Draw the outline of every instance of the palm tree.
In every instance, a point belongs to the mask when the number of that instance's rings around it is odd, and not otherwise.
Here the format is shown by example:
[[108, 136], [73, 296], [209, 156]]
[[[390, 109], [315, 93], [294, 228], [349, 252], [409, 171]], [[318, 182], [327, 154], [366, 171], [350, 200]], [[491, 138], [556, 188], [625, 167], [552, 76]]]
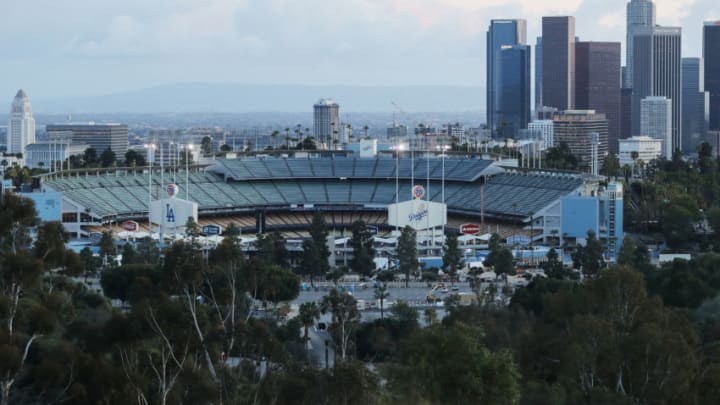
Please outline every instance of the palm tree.
[[376, 284], [374, 294], [376, 299], [380, 301], [381, 319], [384, 319], [384, 300], [389, 297], [390, 294], [387, 287], [386, 283]]
[[304, 328], [304, 341], [307, 348], [309, 326], [310, 328], [315, 322], [315, 321], [320, 319], [320, 309], [315, 302], [307, 302], [300, 305], [299, 310], [299, 318]]
[[285, 128], [285, 132], [286, 134], [285, 138], [286, 142], [286, 150], [289, 150], [289, 146], [290, 136], [289, 137], [290, 128]]
[[364, 131], [364, 135], [365, 139], [368, 139], [368, 136], [369, 126], [366, 125], [363, 127]]
[[273, 149], [277, 149], [277, 138], [279, 134], [279, 131], [276, 130], [271, 133], [271, 136], [273, 144]]

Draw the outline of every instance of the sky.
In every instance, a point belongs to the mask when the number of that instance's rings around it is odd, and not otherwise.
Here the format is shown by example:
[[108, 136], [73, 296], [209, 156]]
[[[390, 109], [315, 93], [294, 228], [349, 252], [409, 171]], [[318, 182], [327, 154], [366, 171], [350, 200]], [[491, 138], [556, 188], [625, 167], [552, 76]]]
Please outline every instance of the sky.
[[[492, 18], [525, 18], [528, 22], [528, 41], [534, 45], [543, 15], [575, 15], [577, 35], [583, 40], [624, 42], [626, 1], [620, 0], [121, 0], [2, 0], [0, 7], [0, 90], [10, 101], [19, 87], [25, 89], [32, 99], [49, 99], [108, 94], [176, 83], [197, 82], [264, 84], [413, 85], [419, 84], [485, 86], [485, 33]], [[700, 56], [702, 21], [720, 18], [720, 3], [716, 0], [657, 0], [658, 24], [683, 26], [683, 56]]]

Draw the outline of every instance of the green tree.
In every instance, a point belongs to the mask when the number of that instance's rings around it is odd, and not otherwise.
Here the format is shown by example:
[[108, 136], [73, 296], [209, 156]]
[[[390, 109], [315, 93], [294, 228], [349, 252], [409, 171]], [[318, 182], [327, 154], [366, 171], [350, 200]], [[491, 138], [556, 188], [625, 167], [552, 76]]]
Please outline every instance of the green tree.
[[374, 288], [374, 295], [375, 299], [379, 301], [380, 305], [381, 319], [384, 319], [384, 304], [385, 300], [389, 297], [390, 293], [389, 293], [387, 285], [384, 283], [377, 283]]
[[606, 155], [602, 162], [602, 165], [599, 172], [609, 178], [615, 178], [619, 177], [621, 173], [621, 169], [618, 157], [614, 154], [610, 153]]
[[451, 282], [454, 282], [457, 276], [457, 271], [462, 267], [462, 255], [458, 243], [458, 235], [454, 232], [447, 232], [443, 258], [443, 269], [449, 274]]
[[302, 324], [304, 329], [304, 333], [303, 338], [307, 345], [308, 339], [309, 341], [308, 335], [309, 327], [313, 325], [316, 321], [320, 319], [320, 309], [315, 302], [307, 302], [300, 305], [299, 310], [299, 318]]
[[409, 284], [410, 276], [418, 270], [419, 264], [417, 250], [417, 235], [415, 230], [411, 226], [406, 226], [402, 230], [397, 243], [397, 253], [399, 268], [400, 272], [405, 275], [405, 280], [406, 288]]
[[201, 146], [201, 152], [203, 156], [209, 156], [213, 154], [212, 139], [208, 136], [206, 136], [202, 138], [200, 148]]
[[310, 230], [310, 239], [303, 240], [303, 250], [300, 262], [299, 269], [300, 273], [310, 278], [311, 285], [314, 285], [314, 278], [317, 276], [327, 275], [330, 271], [329, 256], [330, 258], [330, 251], [327, 245], [328, 232], [324, 218], [320, 212], [316, 212], [313, 218]]
[[360, 318], [356, 300], [350, 294], [340, 293], [337, 289], [333, 289], [321, 300], [320, 309], [323, 314], [330, 312], [332, 315], [332, 321], [331, 330], [333, 338], [340, 349], [341, 359], [345, 360], [349, 350], [353, 333], [357, 329]]
[[597, 276], [601, 269], [605, 267], [604, 252], [604, 248], [602, 242], [598, 239], [593, 231], [588, 231], [585, 246], [578, 246], [573, 258], [576, 263], [579, 264], [582, 269], [583, 274], [587, 276]]
[[117, 160], [116, 155], [110, 148], [106, 148], [102, 153], [100, 157], [100, 161], [102, 165], [102, 167], [110, 167], [115, 165]]
[[398, 367], [394, 368], [390, 374], [388, 383], [392, 397], [392, 402], [403, 403], [460, 404], [471, 402], [476, 403], [501, 404], [518, 404], [520, 399], [520, 375], [509, 352], [493, 353], [481, 344], [482, 333], [479, 329], [461, 324], [448, 327], [436, 325], [414, 332], [402, 345]]
[[99, 162], [97, 154], [97, 151], [93, 148], [90, 148], [86, 149], [83, 156], [83, 160], [84, 164], [86, 167], [90, 167], [98, 164]]
[[112, 231], [104, 231], [102, 235], [101, 239], [99, 243], [99, 254], [107, 260], [108, 256], [114, 257], [116, 253], [116, 246]]
[[257, 241], [257, 255], [267, 263], [270, 264], [274, 264], [284, 268], [289, 268], [289, 254], [286, 248], [285, 241], [281, 234], [275, 230], [273, 233], [258, 236]]
[[375, 251], [373, 245], [373, 240], [372, 235], [367, 228], [367, 225], [362, 221], [357, 221], [352, 224], [352, 236], [350, 240], [350, 244], [353, 250], [353, 257], [350, 264], [351, 269], [355, 272], [368, 277], [375, 269], [374, 261]]
[[139, 166], [141, 167], [146, 165], [147, 163], [143, 155], [134, 150], [131, 149], [126, 152], [125, 157], [125, 165], [132, 167]]

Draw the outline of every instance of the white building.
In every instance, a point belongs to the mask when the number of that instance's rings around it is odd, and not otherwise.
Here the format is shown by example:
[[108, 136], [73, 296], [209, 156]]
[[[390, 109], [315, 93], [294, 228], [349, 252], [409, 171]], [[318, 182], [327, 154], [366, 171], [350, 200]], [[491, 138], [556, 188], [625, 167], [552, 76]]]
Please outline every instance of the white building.
[[[661, 140], [652, 138], [648, 136], [634, 136], [634, 137], [619, 140], [619, 162], [621, 166], [627, 165], [634, 168], [635, 163], [641, 161], [646, 164], [649, 162], [658, 158], [662, 155], [662, 147], [663, 143]], [[633, 155], [637, 154], [637, 158], [633, 159]]]
[[11, 109], [7, 135], [7, 153], [16, 154], [24, 154], [26, 146], [35, 142], [35, 121], [33, 118], [31, 105], [27, 95], [21, 88], [14, 98]]
[[554, 122], [551, 120], [537, 120], [529, 123], [528, 126], [528, 131], [531, 135], [533, 140], [541, 140], [542, 144], [541, 148], [544, 150], [550, 148], [554, 146]]
[[672, 159], [672, 143], [672, 101], [665, 97], [646, 97], [641, 102], [641, 124], [640, 133], [662, 141], [663, 145], [662, 155], [668, 160]]
[[43, 168], [52, 171], [62, 167], [70, 156], [81, 155], [91, 146], [84, 144], [62, 143], [53, 142], [45, 142], [31, 144], [26, 146], [25, 159], [25, 165], [31, 168]]

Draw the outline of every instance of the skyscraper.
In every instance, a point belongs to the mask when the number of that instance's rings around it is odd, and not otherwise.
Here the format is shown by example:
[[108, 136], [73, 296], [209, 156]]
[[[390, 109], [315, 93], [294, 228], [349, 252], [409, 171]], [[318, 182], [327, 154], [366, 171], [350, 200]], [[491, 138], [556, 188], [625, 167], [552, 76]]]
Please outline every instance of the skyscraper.
[[488, 127], [495, 135], [495, 131], [500, 125], [495, 113], [499, 109], [494, 105], [497, 98], [496, 94], [502, 89], [502, 85], [496, 72], [496, 60], [504, 46], [523, 45], [526, 43], [526, 20], [507, 19], [505, 20], [492, 20], [487, 33], [487, 74], [486, 89], [487, 119]]
[[535, 107], [536, 111], [543, 106], [542, 91], [542, 49], [542, 37], [537, 37], [535, 48], [535, 96], [534, 94], [535, 102]]
[[314, 106], [314, 134], [315, 140], [320, 147], [331, 147], [334, 143], [339, 142], [338, 136], [340, 131], [339, 105], [329, 98], [322, 98]]
[[702, 58], [682, 58], [682, 128], [683, 140], [682, 149], [684, 153], [692, 153], [696, 151], [696, 147], [703, 142], [707, 141], [707, 134], [709, 115], [709, 94], [704, 89], [704, 66]]
[[627, 23], [626, 32], [627, 36], [626, 49], [626, 65], [628, 74], [624, 77], [623, 88], [633, 88], [633, 79], [632, 74], [634, 67], [634, 35], [638, 28], [655, 26], [655, 4], [650, 0], [631, 0], [627, 5]]
[[542, 99], [543, 105], [563, 110], [573, 109], [575, 104], [575, 93], [574, 89], [575, 77], [575, 19], [571, 16], [564, 16], [560, 17], [542, 17], [542, 57], [543, 61], [542, 78]]
[[12, 103], [9, 120], [7, 136], [6, 140], [7, 144], [6, 152], [13, 154], [24, 154], [26, 146], [35, 142], [35, 121], [32, 115], [32, 108], [27, 95], [21, 88], [17, 93]]
[[621, 44], [617, 42], [576, 42], [576, 79], [575, 86], [576, 92], [575, 103], [576, 109], [587, 110], [594, 110], [605, 115], [608, 121], [608, 152], [617, 153], [620, 128], [621, 91]]
[[626, 139], [632, 137], [632, 88], [621, 88], [621, 105], [620, 128], [620, 139]]
[[520, 129], [526, 129], [531, 117], [531, 80], [530, 76], [531, 68], [531, 47], [527, 45], [505, 45], [495, 56], [495, 80], [497, 87], [493, 93], [494, 99], [492, 103], [494, 108], [492, 121], [495, 126], [495, 133], [500, 138], [510, 138], [515, 137]]
[[681, 124], [682, 110], [681, 27], [656, 27], [637, 28], [634, 36], [633, 75], [633, 135], [643, 135], [640, 130], [640, 102], [647, 97], [655, 96], [666, 97], [672, 101], [672, 142], [667, 147], [671, 155], [674, 150], [682, 148], [682, 129]]
[[705, 22], [703, 29], [703, 47], [705, 91], [708, 91], [710, 95], [710, 109], [709, 126], [712, 131], [720, 131], [720, 21], [713, 22]]
[[672, 101], [665, 97], [647, 97], [641, 101], [641, 134], [663, 141], [662, 151], [666, 159], [670, 160], [674, 151], [671, 147], [672, 143]]

